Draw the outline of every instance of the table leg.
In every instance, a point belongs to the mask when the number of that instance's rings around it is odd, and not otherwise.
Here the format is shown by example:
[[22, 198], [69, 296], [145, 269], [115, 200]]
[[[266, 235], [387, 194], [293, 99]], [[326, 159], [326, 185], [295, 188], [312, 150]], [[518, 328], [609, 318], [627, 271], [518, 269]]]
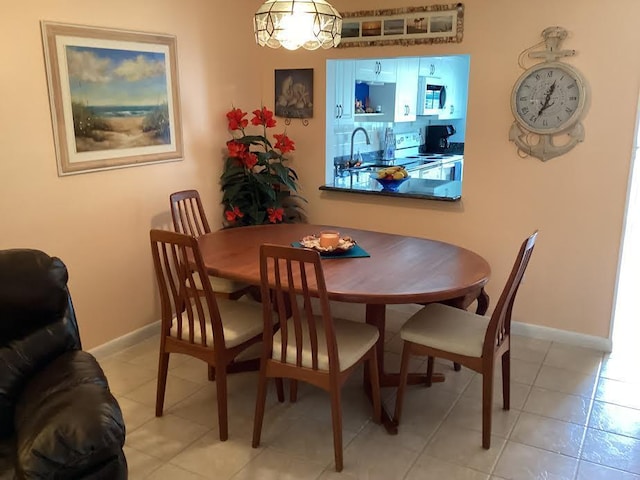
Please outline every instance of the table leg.
[[490, 298], [483, 287], [480, 291], [477, 298], [477, 303], [476, 314], [481, 315], [485, 315], [488, 309]]
[[[386, 324], [385, 315], [386, 305], [366, 304], [366, 322], [378, 328], [379, 334], [379, 339], [376, 345], [379, 376], [380, 380], [380, 387], [397, 387], [399, 384], [399, 373], [388, 373], [384, 371], [384, 359], [385, 325]], [[382, 405], [381, 419], [384, 426], [388, 433], [393, 434], [397, 434], [397, 426], [390, 415]], [[426, 374], [411, 373], [408, 378], [408, 384], [425, 384], [427, 379]], [[370, 397], [371, 394], [368, 368], [365, 364], [365, 369], [364, 382], [365, 390]], [[444, 381], [444, 375], [439, 373], [434, 373], [432, 377], [432, 382], [440, 382]]]

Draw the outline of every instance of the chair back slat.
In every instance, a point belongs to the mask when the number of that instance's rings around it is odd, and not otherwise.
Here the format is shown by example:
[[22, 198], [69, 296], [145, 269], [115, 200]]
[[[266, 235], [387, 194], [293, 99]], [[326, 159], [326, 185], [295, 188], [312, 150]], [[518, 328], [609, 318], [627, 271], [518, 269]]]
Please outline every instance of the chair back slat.
[[513, 267], [490, 320], [485, 337], [483, 355], [491, 356], [495, 350], [497, 350], [510, 335], [511, 321], [512, 310], [518, 290], [532, 254], [538, 234], [537, 230], [525, 240], [521, 246]]
[[[281, 347], [275, 357], [278, 361], [317, 370], [320, 368], [319, 351], [327, 351], [329, 369], [339, 371], [339, 364], [335, 336], [321, 261], [318, 253], [312, 250], [274, 245], [262, 245], [260, 251], [261, 282], [265, 325], [264, 342], [269, 351], [265, 355], [272, 358], [273, 330], [273, 317], [275, 312], [280, 324]], [[318, 306], [314, 312], [312, 298], [317, 299]]]
[[[291, 315], [293, 319], [293, 336], [295, 340], [296, 354], [296, 365], [301, 367], [302, 363], [303, 341], [304, 336], [302, 330], [302, 326], [305, 316], [301, 314], [298, 303], [299, 302], [295, 301], [290, 303], [291, 309]], [[293, 272], [292, 261], [288, 259], [284, 259], [286, 266], [287, 292], [295, 292], [296, 288]], [[302, 289], [304, 290], [306, 279], [304, 275], [304, 266], [301, 262], [299, 265], [300, 271], [300, 279], [303, 284]], [[288, 347], [288, 340], [283, 342], [286, 351]]]
[[204, 210], [198, 190], [185, 190], [173, 193], [170, 196], [171, 213], [175, 231], [181, 233], [197, 237], [211, 232]]
[[161, 303], [162, 333], [189, 344], [197, 344], [207, 347], [214, 347], [220, 342], [224, 346], [224, 337], [219, 310], [213, 290], [208, 282], [202, 282], [203, 294], [196, 294], [196, 276], [206, 279], [206, 272], [196, 239], [190, 235], [160, 230], [150, 230], [150, 236], [152, 255]]

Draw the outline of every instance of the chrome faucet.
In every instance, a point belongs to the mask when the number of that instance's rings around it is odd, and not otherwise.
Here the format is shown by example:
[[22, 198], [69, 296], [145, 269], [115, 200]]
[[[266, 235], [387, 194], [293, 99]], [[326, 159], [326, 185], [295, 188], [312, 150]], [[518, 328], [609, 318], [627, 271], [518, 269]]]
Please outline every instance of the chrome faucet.
[[350, 167], [354, 162], [353, 152], [354, 148], [354, 138], [356, 134], [358, 131], [362, 131], [364, 134], [366, 138], [366, 144], [369, 145], [370, 143], [370, 139], [366, 131], [363, 127], [358, 127], [353, 130], [351, 137], [350, 154]]

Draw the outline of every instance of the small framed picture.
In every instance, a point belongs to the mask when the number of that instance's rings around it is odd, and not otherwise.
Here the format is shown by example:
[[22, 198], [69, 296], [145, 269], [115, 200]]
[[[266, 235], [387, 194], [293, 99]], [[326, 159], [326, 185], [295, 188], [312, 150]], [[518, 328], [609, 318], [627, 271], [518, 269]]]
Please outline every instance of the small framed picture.
[[313, 69], [286, 69], [284, 70], [275, 70], [275, 113], [277, 117], [292, 118], [299, 118], [304, 119], [313, 117]]

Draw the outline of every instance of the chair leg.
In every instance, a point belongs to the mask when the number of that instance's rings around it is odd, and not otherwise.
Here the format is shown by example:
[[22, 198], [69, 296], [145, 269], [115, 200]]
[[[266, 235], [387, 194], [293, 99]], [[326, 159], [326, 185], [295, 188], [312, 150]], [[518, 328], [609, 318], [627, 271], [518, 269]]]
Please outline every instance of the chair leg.
[[159, 363], [157, 384], [156, 410], [155, 415], [158, 417], [162, 416], [163, 412], [163, 408], [165, 395], [167, 376], [169, 360], [169, 353], [165, 353], [161, 349], [159, 357]]
[[429, 355], [427, 363], [426, 384], [427, 388], [432, 386], [432, 380], [434, 365], [434, 357], [430, 356]]
[[285, 399], [284, 394], [284, 385], [283, 378], [277, 377], [275, 379], [277, 395], [277, 398], [280, 403], [283, 403]]
[[460, 371], [461, 369], [461, 365], [459, 363], [453, 362], [454, 371]]
[[[252, 444], [252, 448], [257, 448], [260, 443], [261, 433], [265, 409], [267, 390], [267, 380], [265, 368], [262, 367], [259, 375], [254, 422], [254, 426]], [[279, 379], [280, 388], [282, 386], [282, 379], [277, 377], [276, 382], [277, 384]]]
[[376, 347], [374, 347], [368, 361], [369, 365], [371, 388], [371, 394], [373, 406], [373, 419], [374, 423], [379, 424], [381, 423], [381, 409], [382, 411], [379, 376], [377, 361], [377, 352]]
[[510, 410], [510, 349], [503, 354], [502, 359], [502, 378], [503, 400], [503, 410]]
[[393, 422], [397, 425], [399, 424], [403, 405], [404, 395], [407, 383], [410, 354], [410, 349], [409, 342], [405, 341], [403, 348], [399, 382], [396, 397], [396, 404]]
[[215, 367], [211, 366], [212, 365], [207, 365], [208, 371], [208, 380], [211, 381], [215, 381], [216, 378], [215, 373]]
[[334, 442], [334, 449], [335, 467], [337, 472], [341, 472], [343, 469], [343, 457], [342, 434], [342, 422], [341, 399], [341, 393], [340, 388], [332, 388], [330, 393], [331, 399], [331, 406]]
[[227, 375], [225, 366], [221, 366], [218, 370], [216, 376], [216, 386], [217, 394], [218, 412], [219, 434], [221, 441], [226, 441], [228, 438], [228, 423], [227, 400]]
[[298, 386], [298, 381], [291, 378], [290, 383], [290, 402], [294, 404], [297, 400]]
[[491, 369], [484, 369], [483, 375], [482, 412], [482, 445], [484, 449], [489, 449], [491, 441], [492, 413], [493, 374], [493, 365], [491, 365]]

